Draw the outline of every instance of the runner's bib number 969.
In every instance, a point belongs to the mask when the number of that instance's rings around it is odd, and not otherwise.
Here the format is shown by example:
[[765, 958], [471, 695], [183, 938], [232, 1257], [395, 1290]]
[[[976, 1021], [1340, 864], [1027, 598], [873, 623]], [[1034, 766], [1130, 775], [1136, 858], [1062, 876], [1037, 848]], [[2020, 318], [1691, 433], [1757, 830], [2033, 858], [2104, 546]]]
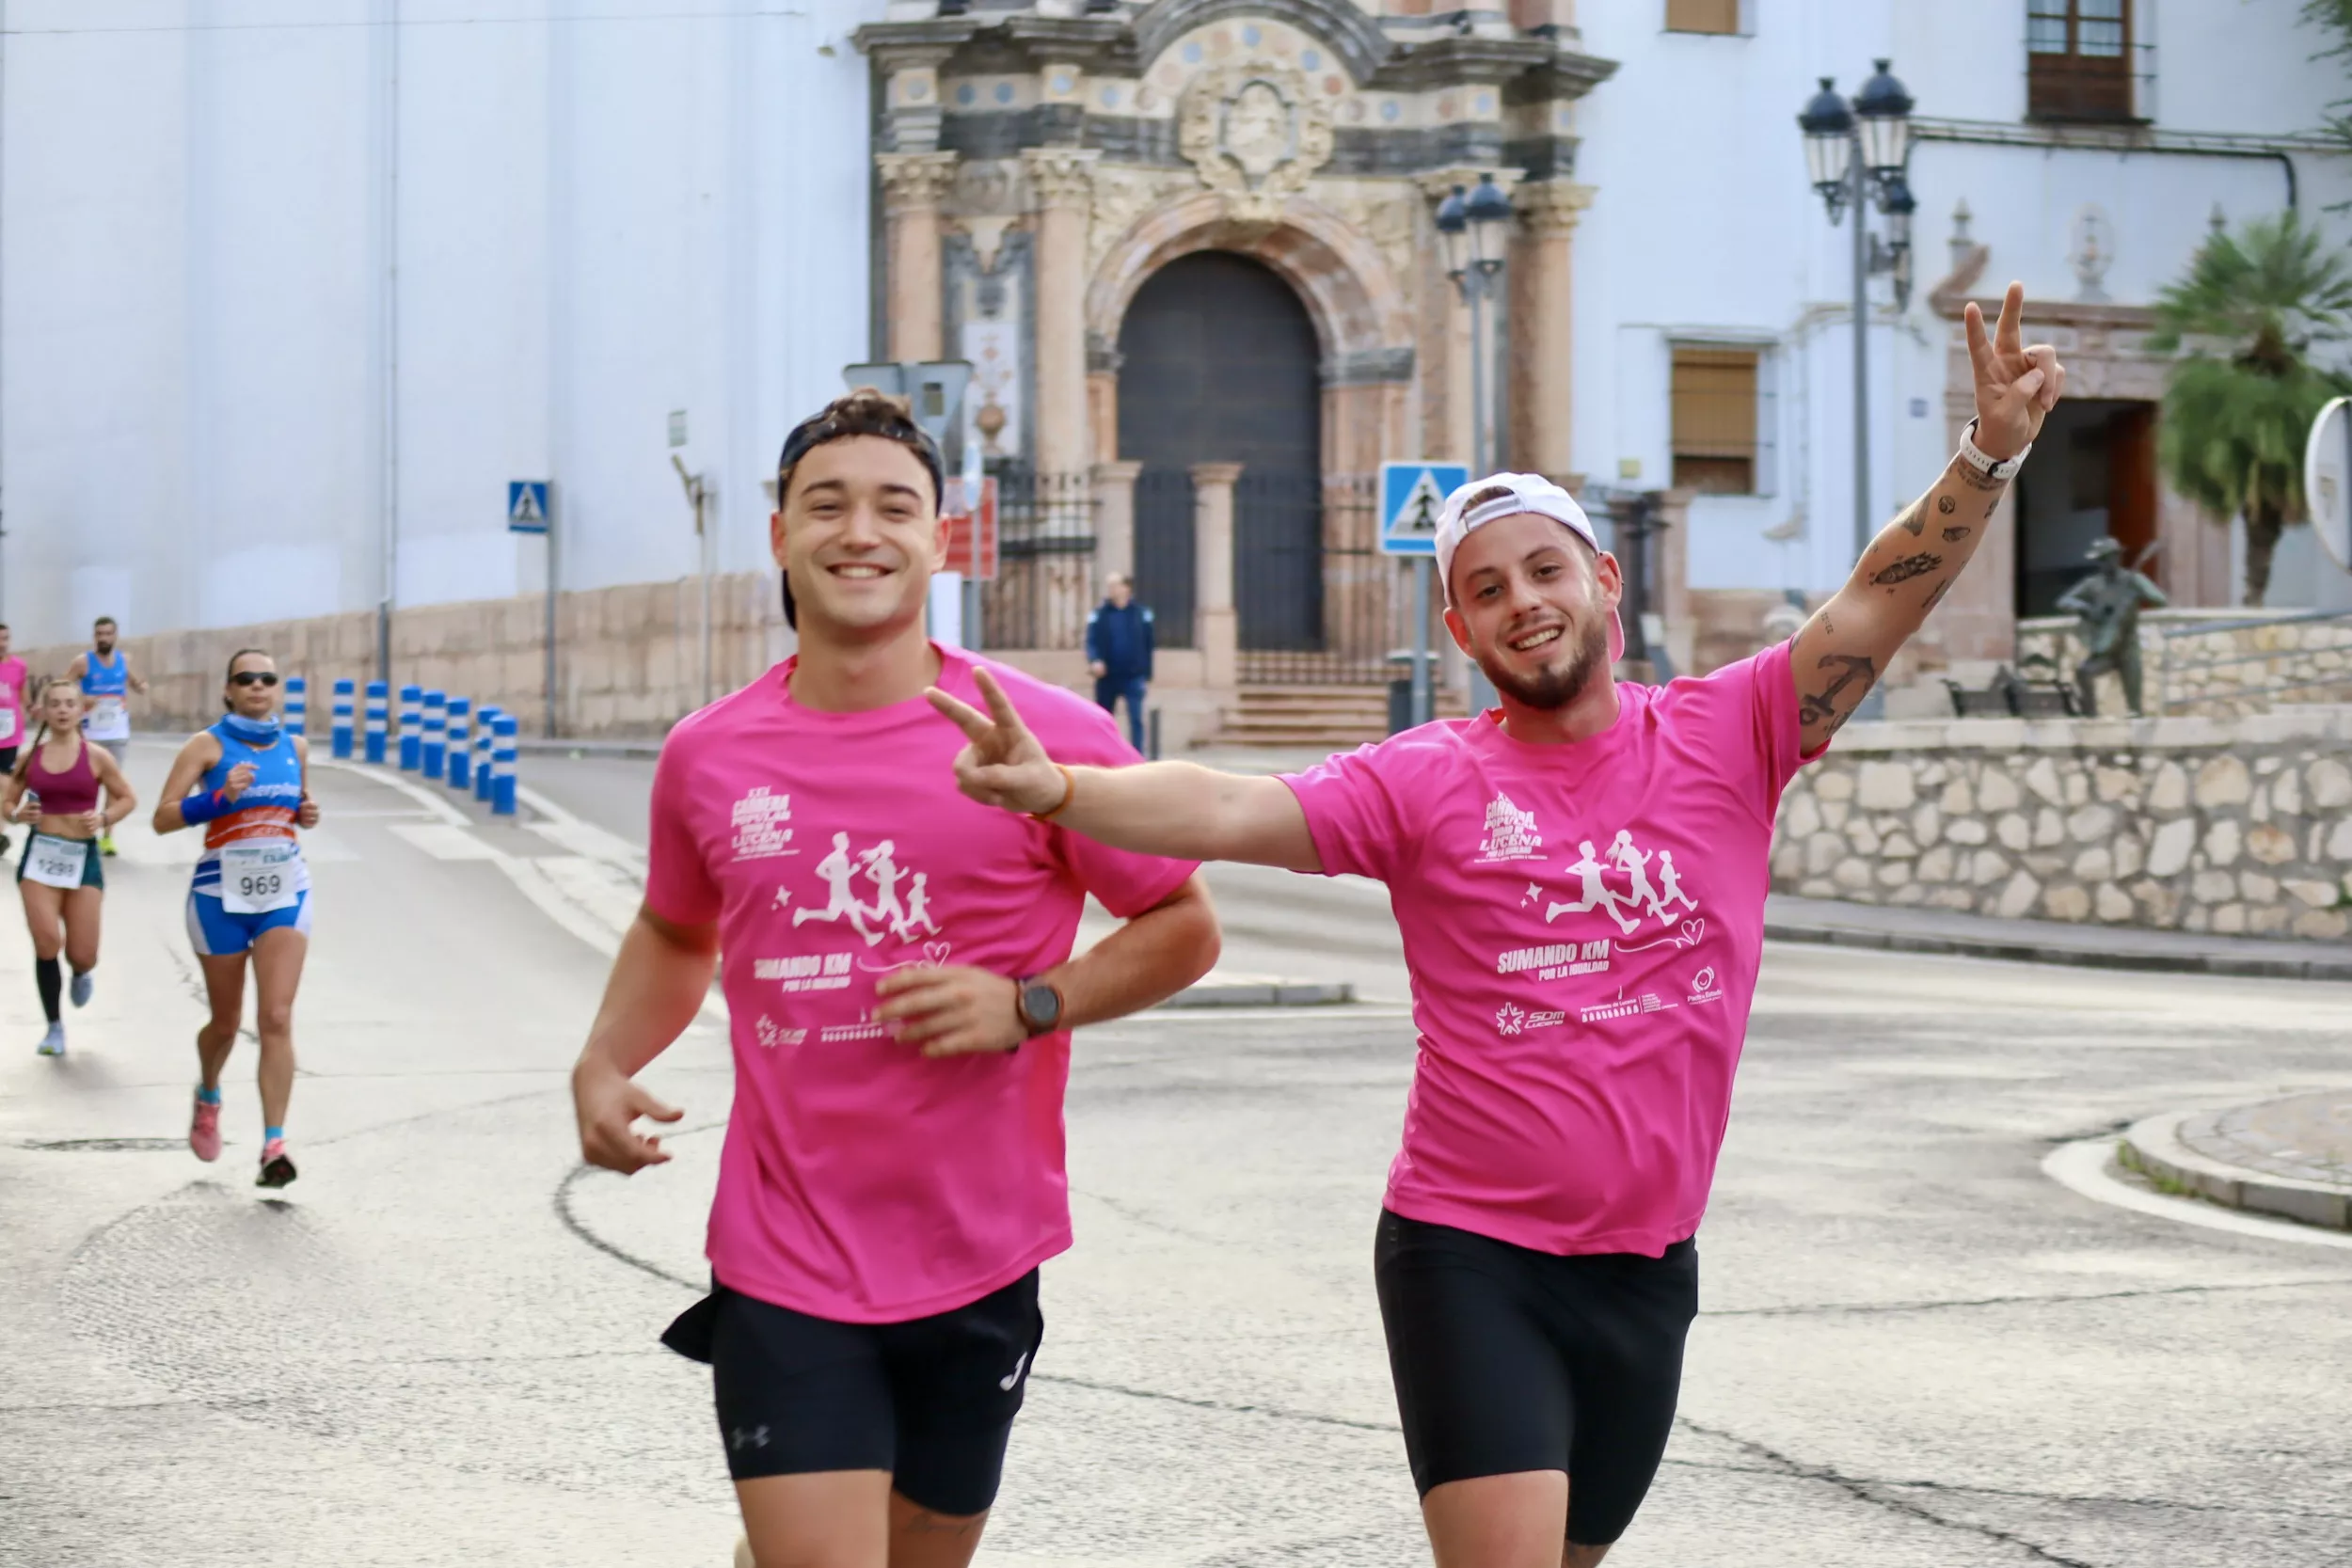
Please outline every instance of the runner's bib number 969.
[[92, 842], [64, 839], [46, 834], [34, 833], [24, 869], [24, 879], [61, 889], [77, 889], [83, 885], [87, 867], [87, 856], [94, 847]]
[[284, 841], [233, 844], [223, 847], [220, 853], [220, 883], [223, 911], [231, 913], [263, 913], [295, 905], [302, 892], [297, 879], [300, 851], [296, 844]]

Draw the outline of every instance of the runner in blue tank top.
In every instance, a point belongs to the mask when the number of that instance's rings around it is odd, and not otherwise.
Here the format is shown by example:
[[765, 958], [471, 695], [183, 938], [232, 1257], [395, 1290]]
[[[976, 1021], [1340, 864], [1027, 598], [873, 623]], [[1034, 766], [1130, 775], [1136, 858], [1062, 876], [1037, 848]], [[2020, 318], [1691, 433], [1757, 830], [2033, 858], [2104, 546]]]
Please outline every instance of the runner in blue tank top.
[[270, 655], [249, 648], [231, 657], [224, 695], [229, 712], [219, 722], [190, 738], [175, 760], [152, 822], [158, 834], [202, 824], [207, 833], [187, 902], [186, 927], [205, 978], [211, 1017], [197, 1037], [200, 1075], [189, 1136], [191, 1149], [208, 1163], [221, 1152], [219, 1075], [234, 1045], [242, 1018], [247, 956], [258, 983], [259, 1078], [264, 1122], [259, 1185], [282, 1187], [297, 1174], [286, 1151], [284, 1129], [295, 1066], [291, 1017], [310, 932], [310, 879], [295, 831], [315, 826], [321, 813], [307, 792], [307, 742], [284, 732], [278, 712], [279, 678]]
[[[149, 685], [130, 668], [127, 653], [118, 648], [119, 627], [113, 617], [102, 616], [93, 623], [91, 648], [77, 656], [67, 670], [67, 677], [79, 681], [86, 705], [81, 726], [86, 738], [103, 747], [119, 765], [127, 765], [127, 750], [131, 733], [128, 699], [132, 692], [145, 693]], [[110, 857], [118, 852], [110, 833], [100, 836], [99, 850]]]

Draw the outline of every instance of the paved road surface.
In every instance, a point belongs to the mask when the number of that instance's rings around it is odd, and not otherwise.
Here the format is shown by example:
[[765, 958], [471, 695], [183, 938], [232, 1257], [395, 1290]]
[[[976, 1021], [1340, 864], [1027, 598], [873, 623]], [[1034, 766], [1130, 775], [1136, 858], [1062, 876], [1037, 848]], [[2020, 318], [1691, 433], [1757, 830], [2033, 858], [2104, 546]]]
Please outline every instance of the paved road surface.
[[[321, 777], [317, 937], [299, 1017], [304, 1063], [292, 1128], [303, 1179], [276, 1199], [248, 1185], [258, 1137], [248, 1053], [232, 1069], [223, 1163], [200, 1167], [182, 1147], [199, 1005], [180, 917], [185, 848], [125, 829], [99, 990], [61, 1064], [34, 1057], [38, 1012], [21, 944], [0, 974], [0, 1564], [599, 1564], [721, 1568], [736, 1530], [701, 1374], [653, 1341], [691, 1293], [729, 1079], [723, 1038], [702, 1024], [656, 1068], [655, 1085], [690, 1108], [675, 1165], [630, 1181], [577, 1169], [564, 1081], [628, 907], [647, 765], [534, 760], [530, 782], [580, 820], [487, 828], [351, 772]], [[2095, 1202], [2043, 1174], [2052, 1152], [2154, 1111], [2352, 1085], [2352, 988], [2109, 974], [1801, 948], [1772, 949], [1704, 1250], [1704, 1301], [1668, 1465], [1612, 1566], [2324, 1565], [2352, 1561], [2352, 1451], [2341, 1369], [2352, 1363], [2352, 1250]], [[1085, 1035], [1070, 1105], [1078, 1248], [1046, 1272], [1047, 1338], [983, 1562], [1003, 1568], [1424, 1564], [1368, 1279], [1373, 1222], [1411, 1061], [1404, 982], [1378, 891], [1240, 871], [1217, 874], [1234, 967], [1356, 979], [1373, 1006], [1314, 1012], [1154, 1015]], [[168, 751], [142, 743], [134, 773], [153, 788]]]

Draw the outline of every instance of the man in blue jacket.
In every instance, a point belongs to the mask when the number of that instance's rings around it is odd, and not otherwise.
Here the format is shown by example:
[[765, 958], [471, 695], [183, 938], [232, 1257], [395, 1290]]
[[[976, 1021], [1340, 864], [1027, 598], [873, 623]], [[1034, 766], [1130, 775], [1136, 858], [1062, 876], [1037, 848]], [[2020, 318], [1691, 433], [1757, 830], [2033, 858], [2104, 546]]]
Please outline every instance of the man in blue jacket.
[[1146, 688], [1153, 673], [1154, 631], [1152, 611], [1134, 601], [1131, 581], [1122, 574], [1111, 574], [1104, 582], [1105, 599], [1089, 616], [1085, 638], [1089, 672], [1095, 677], [1097, 704], [1116, 715], [1118, 700], [1123, 696], [1128, 705], [1129, 739], [1137, 752], [1145, 749], [1144, 708]]

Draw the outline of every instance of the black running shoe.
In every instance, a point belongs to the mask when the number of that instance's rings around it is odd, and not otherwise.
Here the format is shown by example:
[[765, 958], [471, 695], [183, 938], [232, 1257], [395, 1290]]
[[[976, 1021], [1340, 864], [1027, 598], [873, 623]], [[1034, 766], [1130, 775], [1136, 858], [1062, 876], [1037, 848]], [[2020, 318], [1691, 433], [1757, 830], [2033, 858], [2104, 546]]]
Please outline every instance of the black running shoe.
[[266, 1188], [283, 1188], [297, 1178], [296, 1167], [286, 1153], [284, 1144], [281, 1140], [273, 1142], [264, 1148], [256, 1185]]

